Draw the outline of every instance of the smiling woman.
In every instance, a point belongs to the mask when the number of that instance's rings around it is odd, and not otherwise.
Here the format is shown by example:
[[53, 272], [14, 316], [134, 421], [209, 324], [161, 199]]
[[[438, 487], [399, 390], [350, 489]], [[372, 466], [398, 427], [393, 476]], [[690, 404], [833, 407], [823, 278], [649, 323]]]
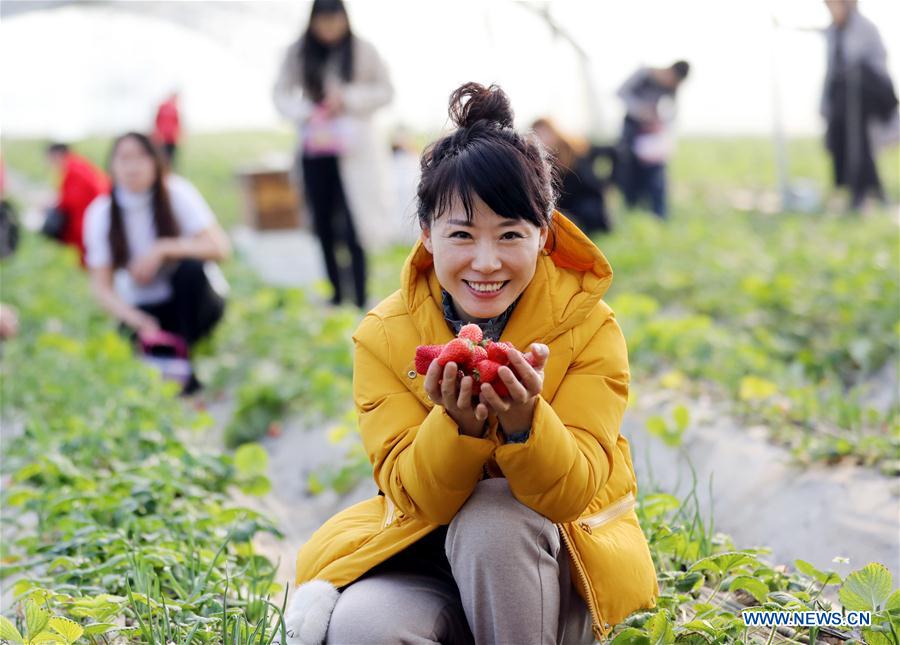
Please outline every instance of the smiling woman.
[[452, 134], [437, 142], [426, 151], [422, 162], [423, 172], [418, 194], [418, 213], [425, 248], [435, 257], [435, 271], [440, 283], [450, 296], [452, 306], [462, 319], [469, 322], [482, 322], [499, 315], [514, 303], [533, 278], [538, 252], [544, 247], [550, 226], [553, 194], [549, 168], [543, 148], [533, 140], [519, 136], [512, 127], [513, 115], [505, 94], [495, 88], [485, 88], [472, 83], [461, 86], [451, 97], [451, 117], [460, 127]]
[[[555, 210], [550, 167], [540, 142], [515, 130], [509, 100], [500, 87], [468, 83], [451, 94], [449, 114], [458, 128], [423, 153], [418, 212], [422, 235], [405, 262], [400, 289], [369, 312], [354, 334], [354, 399], [362, 436], [380, 494], [339, 513], [323, 525], [302, 548], [297, 560], [297, 584], [285, 620], [296, 643], [350, 643], [441, 642], [588, 643], [603, 637], [634, 610], [654, 607], [658, 591], [653, 561], [632, 504], [637, 488], [627, 440], [618, 433], [628, 394], [629, 373], [624, 339], [610, 308], [601, 300], [613, 275], [603, 253], [572, 223]], [[447, 343], [469, 321], [477, 323], [486, 338], [531, 350], [529, 362], [510, 348], [508, 364], [497, 369], [509, 393], [502, 396], [487, 383], [478, 392], [454, 362], [432, 362], [423, 380], [412, 367], [417, 345]]]

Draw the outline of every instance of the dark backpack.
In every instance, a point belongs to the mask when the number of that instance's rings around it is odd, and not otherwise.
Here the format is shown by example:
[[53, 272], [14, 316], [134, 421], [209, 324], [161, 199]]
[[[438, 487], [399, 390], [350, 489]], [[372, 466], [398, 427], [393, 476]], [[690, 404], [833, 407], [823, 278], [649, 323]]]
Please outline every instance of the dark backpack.
[[867, 62], [863, 61], [860, 72], [860, 78], [863, 110], [864, 114], [873, 116], [880, 120], [886, 120], [890, 118], [898, 106], [898, 98], [892, 81], [890, 77], [877, 71]]

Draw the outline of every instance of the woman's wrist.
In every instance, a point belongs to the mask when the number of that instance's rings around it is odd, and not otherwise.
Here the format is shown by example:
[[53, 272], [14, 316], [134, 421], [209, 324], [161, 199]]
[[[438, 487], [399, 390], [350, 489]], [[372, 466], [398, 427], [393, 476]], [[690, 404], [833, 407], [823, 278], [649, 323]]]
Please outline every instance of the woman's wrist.
[[527, 432], [533, 426], [533, 418], [536, 401], [536, 397], [532, 400], [530, 409], [526, 418], [522, 415], [516, 415], [521, 418], [512, 418], [508, 415], [498, 415], [501, 429], [506, 436], [517, 435]]
[[483, 421], [475, 424], [470, 427], [462, 424], [458, 424], [458, 427], [460, 434], [477, 438], [483, 438], [486, 436], [488, 429], [488, 420]]
[[179, 258], [177, 244], [178, 238], [163, 238], [156, 241], [156, 250], [163, 262], [177, 259]]

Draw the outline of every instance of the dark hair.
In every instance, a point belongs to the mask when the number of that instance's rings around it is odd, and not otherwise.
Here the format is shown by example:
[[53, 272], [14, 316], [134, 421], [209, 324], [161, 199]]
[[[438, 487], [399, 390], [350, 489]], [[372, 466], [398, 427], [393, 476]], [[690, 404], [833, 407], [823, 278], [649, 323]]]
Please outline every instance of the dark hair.
[[[161, 154], [148, 136], [137, 132], [128, 132], [115, 139], [110, 152], [109, 163], [110, 174], [115, 182], [112, 170], [112, 161], [120, 144], [127, 139], [132, 139], [138, 142], [144, 150], [152, 159], [154, 164], [155, 178], [152, 188], [152, 204], [155, 228], [157, 237], [178, 237], [180, 232], [178, 224], [174, 216], [164, 178], [164, 164]], [[110, 195], [111, 202], [109, 240], [114, 268], [126, 267], [130, 257], [121, 208], [116, 199], [116, 187], [114, 183]]]
[[474, 197], [478, 197], [493, 211], [506, 219], [523, 219], [539, 227], [551, 225], [555, 197], [550, 162], [543, 146], [533, 133], [521, 135], [513, 127], [513, 114], [507, 95], [497, 84], [485, 87], [477, 83], [465, 83], [450, 95], [449, 116], [458, 129], [431, 144], [424, 152], [421, 161], [421, 176], [417, 191], [418, 203], [417, 213], [421, 228], [427, 228], [448, 209], [455, 198], [459, 198], [465, 209], [467, 222], [472, 222]]
[[64, 143], [58, 142], [53, 142], [47, 145], [46, 154], [67, 154], [70, 150], [68, 145]]
[[302, 38], [299, 50], [302, 68], [302, 85], [306, 94], [316, 103], [324, 99], [323, 75], [326, 62], [332, 56], [337, 57], [339, 64], [339, 72], [344, 81], [350, 81], [353, 73], [353, 35], [348, 23], [348, 32], [340, 42], [330, 45], [320, 42], [311, 29], [313, 18], [321, 14], [343, 13], [346, 18], [347, 14], [343, 0], [315, 0], [312, 6], [309, 24]]
[[671, 68], [679, 78], [679, 79], [684, 80], [689, 74], [690, 69], [690, 65], [687, 61], [679, 60], [672, 64]]

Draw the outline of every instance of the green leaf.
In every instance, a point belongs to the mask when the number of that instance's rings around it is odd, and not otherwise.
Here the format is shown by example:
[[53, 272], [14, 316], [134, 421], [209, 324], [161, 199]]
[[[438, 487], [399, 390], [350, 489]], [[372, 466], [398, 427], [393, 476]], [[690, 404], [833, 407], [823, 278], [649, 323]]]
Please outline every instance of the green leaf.
[[758, 579], [748, 576], [737, 576], [731, 581], [730, 590], [733, 592], [739, 589], [743, 589], [752, 595], [759, 603], [765, 603], [769, 590], [768, 586]]
[[60, 635], [54, 633], [49, 631], [42, 631], [29, 639], [29, 645], [59, 645], [60, 641]]
[[690, 415], [688, 409], [683, 405], [677, 405], [673, 412], [673, 416], [678, 430], [682, 432], [687, 429], [690, 421]]
[[64, 617], [57, 616], [49, 619], [49, 624], [52, 629], [57, 632], [66, 639], [67, 644], [73, 643], [81, 637], [85, 630], [81, 625], [74, 621]]
[[635, 628], [629, 627], [620, 632], [611, 643], [611, 645], [651, 645], [650, 638], [642, 631]]
[[694, 563], [689, 569], [691, 571], [712, 571], [720, 575], [724, 575], [740, 567], [751, 564], [760, 564], [757, 558], [754, 554], [743, 552], [727, 552], [703, 558]]
[[787, 592], [781, 591], [775, 591], [768, 594], [768, 599], [780, 606], [785, 607], [800, 607], [804, 605], [797, 597]]
[[895, 645], [895, 641], [889, 637], [884, 633], [871, 628], [863, 628], [862, 630], [863, 642], [867, 645]]
[[268, 455], [265, 449], [259, 443], [246, 443], [235, 450], [234, 457], [235, 466], [239, 474], [246, 477], [251, 477], [257, 475], [265, 475], [268, 468]]
[[681, 645], [708, 645], [713, 642], [714, 636], [712, 637], [700, 632], [682, 632], [676, 636], [674, 643]]
[[716, 636], [717, 629], [707, 620], [692, 620], [680, 626], [683, 628], [696, 632], [698, 631], [711, 636]]
[[884, 609], [890, 612], [900, 612], [900, 589], [895, 589], [886, 601]]
[[667, 493], [653, 493], [645, 496], [640, 502], [639, 508], [641, 513], [648, 519], [652, 519], [668, 512], [677, 510], [681, 504], [680, 500], [676, 497]]
[[660, 416], [652, 416], [646, 420], [646, 427], [648, 431], [651, 434], [655, 436], [662, 437], [667, 433], [667, 426], [665, 420]]
[[9, 619], [4, 616], [0, 616], [0, 640], [8, 641], [13, 644], [23, 643], [24, 639], [15, 626]]
[[309, 493], [313, 495], [317, 495], [324, 491], [325, 487], [316, 473], [310, 473], [307, 480], [307, 486]]
[[120, 628], [116, 625], [111, 623], [99, 623], [94, 623], [84, 626], [84, 635], [89, 636], [103, 635], [115, 631], [116, 631]]
[[250, 495], [257, 496], [265, 496], [271, 489], [271, 483], [267, 476], [261, 475], [255, 475], [249, 479], [241, 482], [239, 486], [242, 491]]
[[698, 572], [685, 572], [677, 577], [674, 585], [676, 590], [683, 593], [687, 593], [693, 591], [705, 579], [702, 573]]
[[674, 641], [674, 632], [672, 624], [667, 611], [663, 610], [658, 613], [648, 620], [645, 628], [649, 633], [651, 645], [667, 645]]
[[827, 585], [840, 584], [841, 580], [840, 576], [834, 571], [820, 571], [813, 565], [803, 560], [795, 560], [795, 565], [800, 572], [814, 579], [820, 583]]
[[27, 636], [30, 640], [34, 639], [36, 634], [40, 634], [47, 626], [50, 616], [49, 612], [41, 607], [35, 602], [30, 600], [26, 605], [25, 610]]
[[846, 579], [840, 589], [839, 596], [841, 602], [845, 609], [852, 611], [869, 611], [876, 612], [891, 594], [892, 578], [891, 574], [885, 566], [879, 563], [870, 563], [865, 567], [850, 574]]

